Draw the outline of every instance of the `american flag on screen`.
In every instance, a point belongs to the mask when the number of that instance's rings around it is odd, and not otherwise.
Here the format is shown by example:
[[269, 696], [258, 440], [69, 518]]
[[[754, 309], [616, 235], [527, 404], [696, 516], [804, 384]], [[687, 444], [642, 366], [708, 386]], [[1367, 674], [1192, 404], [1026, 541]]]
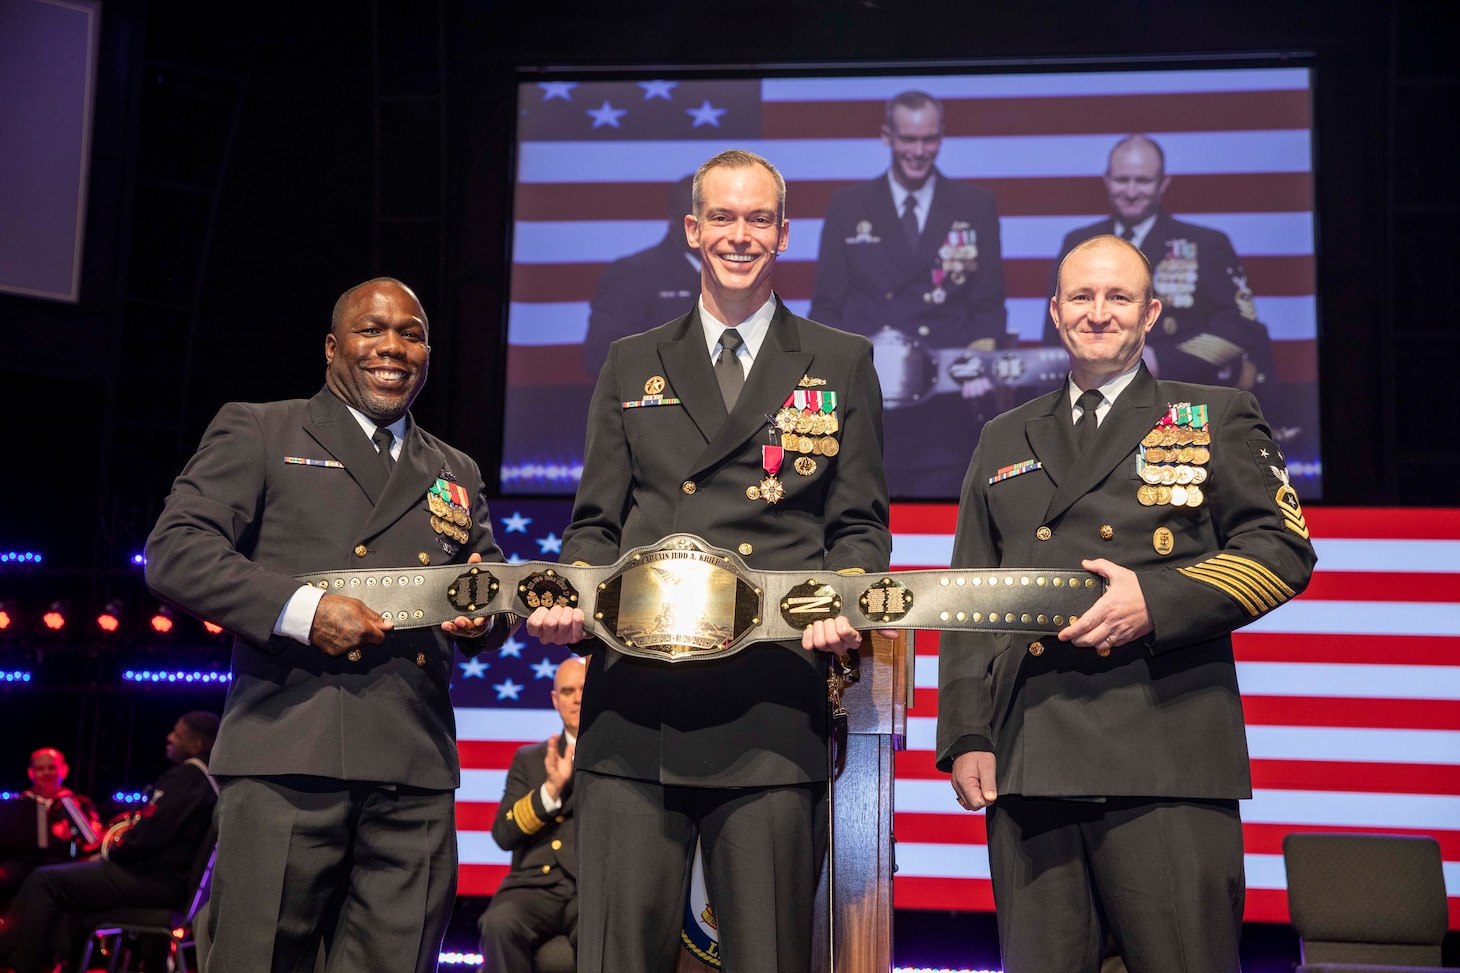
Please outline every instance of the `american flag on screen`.
[[[1101, 178], [1111, 147], [1128, 132], [1148, 133], [1162, 145], [1172, 182], [1162, 201], [1172, 216], [1227, 233], [1246, 269], [1258, 317], [1270, 331], [1278, 375], [1259, 394], [1302, 496], [1321, 497], [1317, 404], [1317, 351], [1310, 74], [1306, 68], [721, 80], [548, 82], [520, 85], [506, 414], [502, 486], [504, 493], [572, 493], [581, 467], [584, 413], [595, 376], [582, 354], [595, 287], [609, 262], [658, 244], [666, 235], [666, 204], [673, 184], [725, 147], [750, 148], [774, 162], [788, 180], [789, 248], [777, 263], [775, 288], [795, 313], [808, 313], [824, 216], [833, 192], [885, 173], [890, 155], [879, 136], [886, 99], [908, 89], [924, 90], [943, 100], [945, 136], [936, 162], [942, 175], [992, 190], [999, 212], [1009, 328], [1027, 345], [1042, 341], [1052, 268], [1066, 232], [1108, 216], [1109, 205]], [[687, 292], [675, 312], [687, 313], [695, 295]], [[668, 321], [668, 316], [636, 325], [639, 331]]]
[[[1460, 929], [1460, 510], [1340, 509], [1304, 508], [1320, 561], [1308, 591], [1234, 636], [1252, 763], [1255, 796], [1241, 806], [1246, 843], [1247, 917], [1252, 922], [1288, 922], [1281, 837], [1292, 831], [1350, 831], [1434, 836], [1442, 850], [1452, 929]], [[937, 634], [917, 633], [916, 698], [909, 715], [908, 748], [895, 761], [895, 904], [899, 909], [993, 910], [982, 815], [959, 810], [944, 776], [932, 767], [937, 700]], [[488, 834], [513, 751], [523, 743], [544, 739], [560, 726], [545, 696], [551, 680], [533, 680], [535, 694], [493, 702], [474, 679], [459, 675], [452, 692], [456, 699], [464, 782], [458, 800], [463, 896], [492, 893], [509, 863]], [[953, 505], [893, 505], [894, 568], [946, 567], [950, 557], [957, 510]], [[499, 541], [525, 557], [560, 536], [570, 512], [567, 501], [518, 504], [505, 499], [494, 506], [494, 516], [531, 515], [524, 532], [498, 533]], [[492, 659], [481, 685], [501, 681], [493, 673], [562, 655], [534, 647], [510, 658]]]

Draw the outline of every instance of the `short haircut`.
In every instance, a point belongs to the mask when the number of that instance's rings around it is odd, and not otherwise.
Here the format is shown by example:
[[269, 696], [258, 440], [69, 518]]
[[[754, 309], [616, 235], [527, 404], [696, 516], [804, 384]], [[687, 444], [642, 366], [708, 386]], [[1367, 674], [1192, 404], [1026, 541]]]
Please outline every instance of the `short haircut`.
[[1112, 234], [1105, 234], [1090, 238], [1071, 248], [1060, 260], [1057, 271], [1056, 286], [1056, 296], [1060, 295], [1063, 284], [1063, 269], [1067, 260], [1074, 254], [1106, 245], [1113, 244], [1126, 248], [1138, 257], [1143, 268], [1145, 281], [1143, 303], [1149, 303], [1154, 297], [1152, 270], [1149, 260], [1145, 254], [1131, 242]]
[[914, 112], [929, 106], [936, 109], [940, 134], [943, 128], [944, 114], [942, 103], [935, 96], [919, 90], [908, 90], [895, 95], [886, 102], [884, 124], [889, 131], [894, 131], [894, 110], [899, 106]]
[[1108, 155], [1106, 173], [1111, 171], [1111, 161], [1116, 153], [1125, 147], [1133, 145], [1147, 146], [1156, 152], [1159, 165], [1159, 176], [1165, 176], [1165, 158], [1163, 149], [1155, 140], [1144, 134], [1130, 134], [1119, 140], [1112, 148]]
[[771, 174], [777, 187], [778, 201], [778, 219], [785, 219], [786, 184], [782, 175], [771, 162], [762, 156], [746, 150], [730, 149], [716, 155], [701, 165], [694, 175], [692, 185], [692, 213], [697, 219], [702, 215], [703, 201], [703, 181], [708, 172], [716, 167], [739, 168], [761, 166]]
[[[382, 276], [365, 281], [353, 286], [340, 295], [334, 305], [331, 317], [330, 332], [335, 334], [343, 321], [346, 307], [353, 295], [360, 290], [373, 285], [385, 283], [392, 284], [399, 287], [416, 298], [415, 292], [407, 285], [395, 278], [387, 276]], [[421, 311], [425, 321], [424, 307]]]
[[210, 754], [217, 737], [220, 721], [217, 715], [209, 711], [190, 711], [180, 716], [180, 721], [203, 744], [201, 752], [204, 756]]

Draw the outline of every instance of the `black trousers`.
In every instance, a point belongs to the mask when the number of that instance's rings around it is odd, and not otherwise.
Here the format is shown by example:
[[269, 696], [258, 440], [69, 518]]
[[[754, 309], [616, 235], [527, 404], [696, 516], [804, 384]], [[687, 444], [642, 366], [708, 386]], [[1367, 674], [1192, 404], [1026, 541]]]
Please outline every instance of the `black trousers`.
[[138, 874], [110, 861], [96, 860], [41, 867], [28, 876], [11, 905], [3, 938], [0, 942], [0, 963], [7, 962], [18, 973], [49, 973], [57, 956], [74, 965], [79, 959], [87, 930], [79, 927], [81, 916], [123, 906], [127, 907], [178, 906], [184, 896], [183, 877], [163, 878]]
[[822, 783], [737, 789], [680, 787], [578, 771], [575, 782], [580, 907], [578, 973], [671, 973], [677, 959], [696, 839], [703, 851], [708, 899], [716, 920], [723, 973], [804, 973], [809, 968], [819, 850], [826, 846], [815, 836], [814, 810], [825, 789]]
[[456, 888], [457, 856], [453, 793], [307, 777], [237, 778], [222, 781], [218, 806], [219, 843], [212, 888], [209, 973], [314, 973], [321, 940], [325, 945], [328, 973], [398, 970], [434, 971]]
[[499, 889], [479, 921], [484, 973], [533, 973], [533, 956], [543, 943], [559, 934], [566, 935], [577, 950], [578, 898], [573, 882], [563, 881], [549, 886], [521, 886]]
[[1100, 802], [1031, 798], [1001, 796], [987, 811], [987, 839], [1003, 963], [1006, 973], [1094, 973], [1100, 966], [1106, 932], [1112, 934], [1130, 973], [1239, 973], [1238, 948], [1245, 895], [1242, 831], [1237, 802], [1115, 798]]

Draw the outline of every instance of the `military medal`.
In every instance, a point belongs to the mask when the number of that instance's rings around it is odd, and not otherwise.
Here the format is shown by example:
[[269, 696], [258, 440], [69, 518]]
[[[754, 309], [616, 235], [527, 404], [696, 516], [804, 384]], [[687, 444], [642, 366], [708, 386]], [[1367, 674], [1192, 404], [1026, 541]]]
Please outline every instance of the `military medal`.
[[793, 465], [796, 472], [800, 475], [805, 476], [809, 476], [815, 473], [817, 468], [816, 461], [806, 456], [799, 456]]
[[762, 480], [758, 487], [760, 498], [771, 504], [776, 503], [784, 497], [784, 486], [776, 477], [783, 460], [784, 452], [780, 446], [762, 445], [763, 468], [767, 474], [766, 478]]
[[1198, 507], [1204, 502], [1204, 492], [1197, 486], [1207, 480], [1208, 472], [1204, 466], [1210, 459], [1207, 405], [1177, 403], [1169, 406], [1167, 412], [1142, 439], [1137, 456], [1137, 474], [1142, 483], [1137, 492], [1137, 500], [1144, 506], [1163, 505]]

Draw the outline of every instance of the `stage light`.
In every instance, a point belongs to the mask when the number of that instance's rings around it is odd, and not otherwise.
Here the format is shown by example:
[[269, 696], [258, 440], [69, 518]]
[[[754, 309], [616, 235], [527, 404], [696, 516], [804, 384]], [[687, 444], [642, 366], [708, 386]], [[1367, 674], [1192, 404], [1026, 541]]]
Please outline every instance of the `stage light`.
[[23, 670], [0, 670], [0, 683], [29, 683], [32, 679], [32, 675], [29, 671]]
[[59, 632], [64, 629], [67, 623], [70, 609], [68, 603], [64, 601], [57, 601], [52, 603], [42, 618], [43, 623], [48, 630]]
[[41, 564], [43, 559], [41, 554], [37, 552], [6, 551], [8, 552], [0, 552], [0, 564]]
[[149, 620], [149, 626], [153, 633], [160, 635], [170, 635], [175, 627], [173, 610], [166, 605], [158, 607]]
[[17, 607], [13, 601], [5, 600], [0, 602], [0, 632], [6, 632], [13, 629], [18, 623], [19, 618]]
[[132, 555], [130, 562], [133, 566], [144, 566], [146, 562], [144, 553], [139, 552]]
[[215, 636], [224, 634], [224, 630], [222, 626], [210, 621], [203, 621], [203, 629], [210, 634]]
[[120, 628], [122, 623], [123, 605], [120, 600], [113, 599], [107, 602], [102, 612], [97, 616], [96, 623], [98, 628], [109, 634], [115, 634]]
[[226, 686], [231, 680], [231, 671], [126, 669], [121, 676], [125, 682], [155, 684], [215, 685]]

